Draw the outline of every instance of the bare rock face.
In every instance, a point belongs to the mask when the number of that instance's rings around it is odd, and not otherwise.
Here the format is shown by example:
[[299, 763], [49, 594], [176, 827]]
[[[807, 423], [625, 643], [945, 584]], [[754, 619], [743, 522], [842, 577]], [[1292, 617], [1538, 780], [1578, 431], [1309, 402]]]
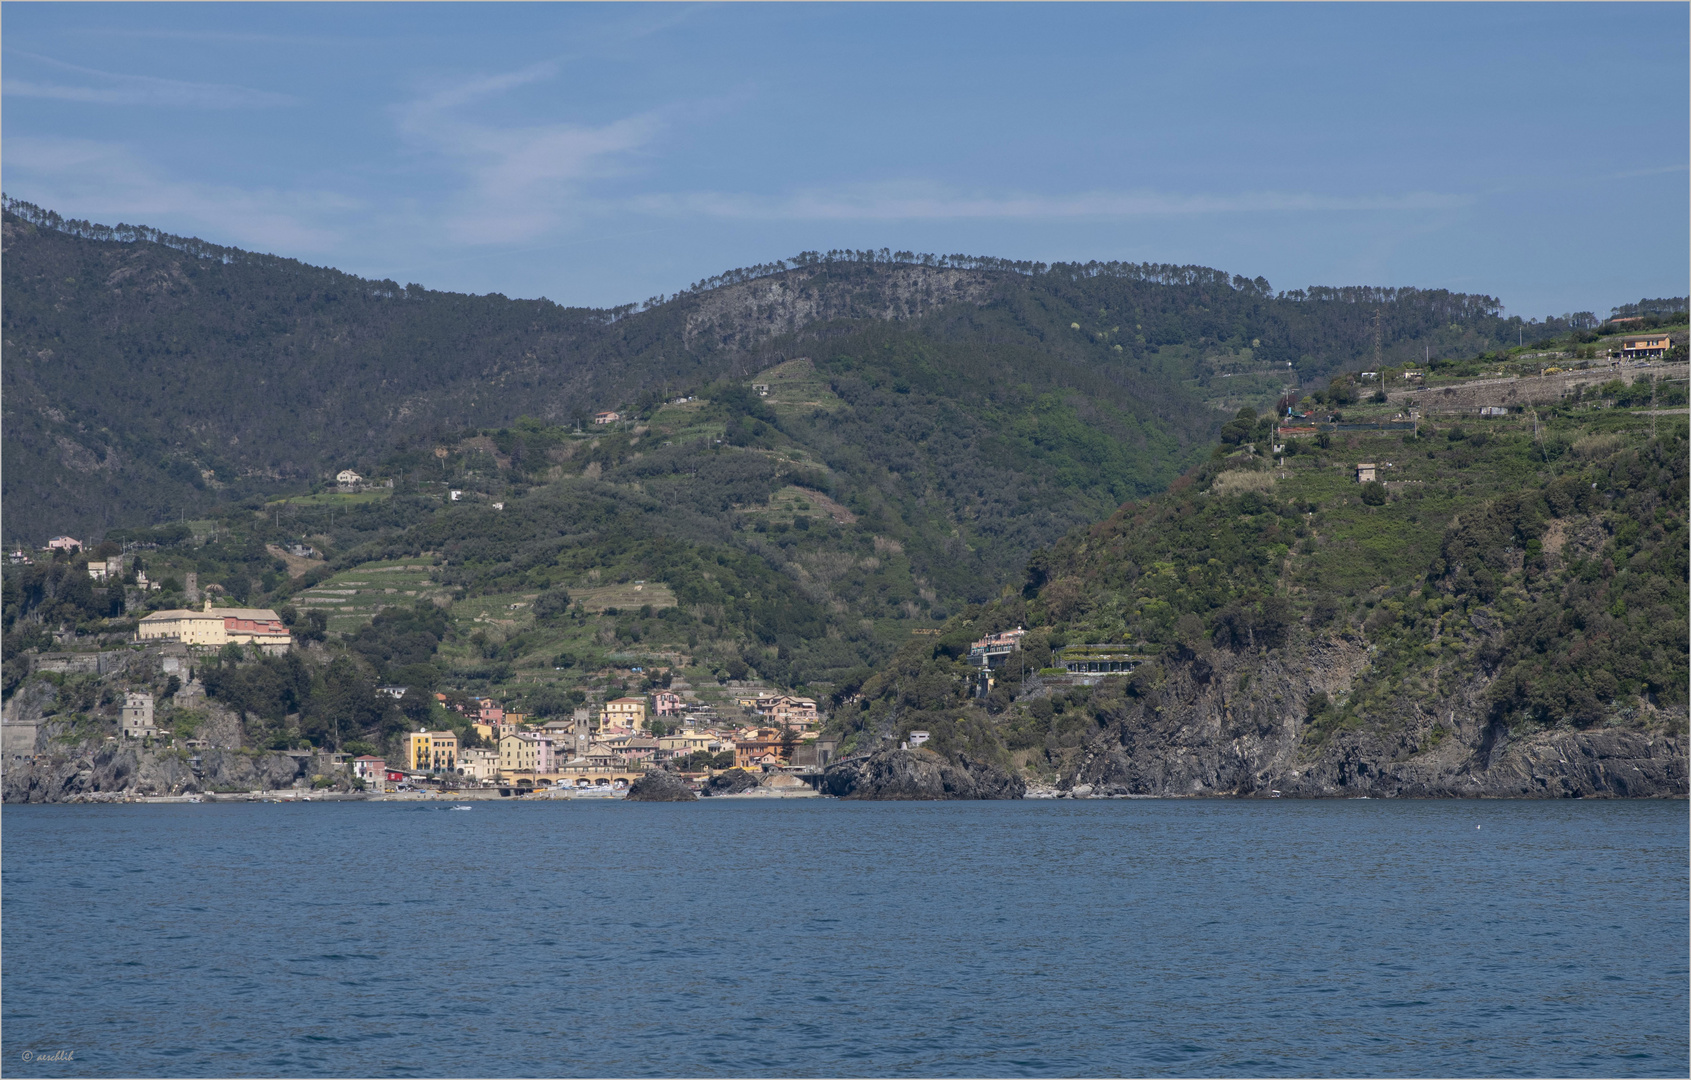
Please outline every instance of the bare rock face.
[[955, 764], [932, 750], [888, 749], [860, 759], [849, 759], [830, 766], [823, 776], [823, 792], [842, 798], [873, 800], [1012, 799], [1023, 797], [1026, 783], [1019, 777], [987, 763], [973, 761], [961, 754]]
[[955, 302], [984, 302], [994, 285], [994, 276], [978, 271], [920, 266], [856, 267], [854, 273], [843, 273], [837, 268], [807, 268], [715, 289], [703, 295], [685, 322], [684, 339], [689, 349], [706, 342], [724, 348], [744, 348], [771, 337], [794, 332], [812, 323], [835, 318], [871, 318], [889, 321], [916, 318], [936, 308]]
[[697, 797], [685, 780], [675, 773], [659, 769], [652, 769], [631, 785], [626, 796], [627, 801], [648, 802], [678, 802], [695, 801]]
[[5, 702], [3, 717], [5, 723], [19, 725], [40, 723], [46, 718], [49, 707], [53, 705], [57, 697], [58, 689], [54, 684], [43, 679], [31, 679], [22, 684], [12, 698]]
[[[1345, 692], [1367, 656], [1357, 641], [1315, 641], [1284, 653], [1276, 649], [1259, 662], [1220, 650], [1167, 662], [1165, 679], [1134, 692], [1100, 692], [1099, 730], [1064, 770], [1057, 787], [1077, 795], [1358, 797], [1685, 797], [1691, 784], [1686, 737], [1667, 731], [1557, 729], [1519, 735], [1489, 717], [1482, 677], [1451, 685], [1437, 697], [1404, 697], [1397, 723], [1366, 731], [1341, 731], [1322, 741], [1310, 740], [1301, 706], [1316, 692]], [[1238, 692], [1240, 674], [1249, 674], [1250, 693]]]
[[187, 755], [166, 750], [146, 750], [134, 744], [106, 743], [8, 763], [0, 784], [4, 803], [65, 803], [96, 795], [177, 795], [222, 790], [273, 790], [287, 788], [309, 778], [310, 760], [277, 753], [253, 755], [221, 750], [204, 750], [197, 772]]
[[734, 768], [713, 777], [705, 783], [704, 794], [708, 796], [736, 794], [755, 789], [760, 785], [760, 777], [744, 769]]

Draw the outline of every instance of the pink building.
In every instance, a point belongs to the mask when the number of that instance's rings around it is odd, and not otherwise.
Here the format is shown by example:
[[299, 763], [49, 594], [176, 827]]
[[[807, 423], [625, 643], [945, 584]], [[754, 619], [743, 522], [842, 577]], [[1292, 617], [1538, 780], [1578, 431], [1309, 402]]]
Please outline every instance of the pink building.
[[535, 752], [535, 772], [540, 773], [548, 773], [554, 771], [558, 763], [558, 757], [554, 740], [547, 736], [529, 733], [518, 736], [532, 746]]
[[682, 700], [679, 694], [668, 691], [657, 691], [652, 694], [654, 706], [654, 715], [659, 716], [678, 716], [682, 714]]
[[478, 719], [484, 723], [497, 724], [503, 722], [505, 714], [501, 705], [491, 699], [478, 699]]
[[45, 550], [64, 551], [68, 552], [80, 550], [83, 546], [81, 541], [67, 536], [58, 536], [49, 540]]

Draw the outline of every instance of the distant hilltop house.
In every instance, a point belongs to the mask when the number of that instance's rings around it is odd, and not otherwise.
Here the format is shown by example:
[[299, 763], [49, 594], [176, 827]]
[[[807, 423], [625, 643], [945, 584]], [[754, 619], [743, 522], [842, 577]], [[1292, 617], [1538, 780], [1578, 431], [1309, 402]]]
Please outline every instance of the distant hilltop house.
[[613, 411], [602, 411], [594, 414], [593, 423], [601, 425], [615, 423], [621, 419], [620, 413]]
[[81, 541], [68, 536], [56, 536], [49, 540], [44, 550], [72, 552], [81, 550], [83, 546]]
[[1624, 358], [1652, 358], [1664, 356], [1671, 347], [1671, 335], [1667, 333], [1654, 333], [1648, 334], [1623, 336], [1619, 355]]
[[345, 469], [336, 474], [336, 482], [341, 485], [356, 485], [364, 482], [364, 478], [361, 475], [350, 469]]
[[89, 576], [95, 580], [104, 582], [120, 580], [124, 573], [124, 558], [120, 555], [103, 560], [92, 560], [86, 565]]
[[1375, 481], [1377, 473], [1377, 466], [1373, 463], [1358, 463], [1355, 468], [1355, 479], [1357, 483], [1364, 484]]
[[1012, 631], [1005, 631], [989, 635], [971, 644], [969, 656], [970, 663], [982, 668], [994, 668], [1002, 666], [1008, 656], [1020, 648], [1020, 641], [1026, 633], [1025, 629], [1019, 627]]
[[750, 388], [761, 397], [767, 397], [770, 391], [770, 386], [766, 383], [753, 383]]
[[213, 610], [208, 599], [203, 610], [174, 609], [155, 612], [141, 619], [137, 628], [137, 640], [177, 640], [186, 645], [216, 647], [229, 644], [258, 645], [265, 653], [286, 654], [291, 644], [291, 633], [275, 611], [268, 609], [222, 608]]

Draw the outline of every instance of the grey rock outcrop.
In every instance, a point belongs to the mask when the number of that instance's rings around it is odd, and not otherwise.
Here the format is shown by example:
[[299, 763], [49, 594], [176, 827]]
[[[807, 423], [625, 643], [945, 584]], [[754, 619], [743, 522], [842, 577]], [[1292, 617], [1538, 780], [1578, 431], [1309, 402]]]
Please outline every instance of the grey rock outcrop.
[[626, 796], [627, 801], [652, 802], [678, 802], [695, 801], [697, 797], [685, 780], [675, 773], [659, 769], [652, 769], [631, 785]]
[[902, 265], [898, 266], [810, 267], [718, 288], [703, 293], [687, 316], [683, 334], [688, 349], [707, 343], [726, 348], [745, 348], [772, 337], [793, 333], [815, 322], [839, 318], [899, 320], [916, 318], [938, 307], [957, 302], [985, 303], [994, 285], [993, 275], [973, 270]]
[[703, 793], [708, 796], [736, 794], [755, 789], [760, 785], [760, 777], [744, 769], [734, 768], [710, 778], [704, 786]]
[[[1167, 662], [1160, 683], [1129, 692], [1100, 690], [1096, 733], [1062, 771], [1058, 788], [1095, 797], [1134, 795], [1170, 796], [1441, 797], [1686, 797], [1689, 785], [1686, 738], [1671, 731], [1553, 729], [1517, 735], [1489, 719], [1483, 679], [1446, 686], [1438, 697], [1405, 695], [1392, 722], [1363, 731], [1340, 731], [1315, 740], [1300, 707], [1316, 692], [1344, 694], [1369, 656], [1359, 640], [1328, 639], [1260, 657], [1243, 657], [1221, 650]], [[1240, 692], [1241, 675], [1249, 675], [1249, 692]]]
[[0, 782], [4, 803], [65, 803], [96, 794], [170, 795], [219, 791], [271, 790], [288, 788], [310, 780], [311, 760], [278, 753], [252, 755], [223, 750], [207, 750], [200, 756], [197, 770], [190, 755], [177, 751], [145, 749], [134, 744], [110, 743], [8, 763]]
[[823, 775], [822, 792], [842, 798], [870, 800], [934, 800], [1015, 799], [1023, 797], [1026, 787], [1022, 778], [987, 763], [974, 761], [961, 754], [955, 763], [930, 749], [889, 749], [861, 758], [846, 759], [830, 766]]

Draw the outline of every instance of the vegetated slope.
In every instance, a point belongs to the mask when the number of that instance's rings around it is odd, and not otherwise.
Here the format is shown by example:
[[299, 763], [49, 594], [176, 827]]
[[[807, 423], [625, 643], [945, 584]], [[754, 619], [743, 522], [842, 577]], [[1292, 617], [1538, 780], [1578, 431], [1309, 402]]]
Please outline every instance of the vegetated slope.
[[[5, 509], [11, 537], [37, 542], [52, 531], [99, 537], [107, 528], [202, 516], [221, 504], [303, 489], [351, 463], [367, 471], [396, 443], [470, 429], [506, 427], [525, 414], [548, 424], [578, 423], [600, 408], [650, 411], [662, 397], [808, 355], [828, 377], [851, 374], [872, 391], [957, 395], [979, 377], [1021, 393], [1034, 411], [1069, 408], [1081, 439], [1115, 439], [1110, 420], [1094, 428], [1094, 388], [1113, 387], [1097, 416], [1120, 412], [1145, 442], [1189, 443], [1212, 425], [1199, 403], [1267, 402], [1287, 381], [1317, 379], [1379, 349], [1383, 358], [1472, 350], [1515, 336], [1520, 321], [1500, 319], [1496, 300], [1429, 290], [1318, 289], [1273, 295], [1266, 284], [1197, 267], [1009, 263], [1004, 260], [839, 251], [724, 275], [671, 298], [606, 310], [567, 308], [547, 301], [460, 295], [377, 281], [138, 228], [73, 222], [13, 201], [4, 216]], [[1017, 422], [1018, 412], [980, 416], [962, 396], [954, 403], [976, 427]], [[1000, 440], [1010, 450], [1041, 444], [1042, 434], [1025, 426]], [[917, 439], [913, 450], [925, 469], [947, 466]], [[844, 425], [840, 440], [864, 434]]]
[[[1024, 589], [957, 617], [938, 639], [907, 644], [839, 718], [853, 745], [866, 750], [925, 728], [939, 751], [1022, 765], [1033, 776], [1093, 794], [1682, 795], [1687, 791], [1687, 425], [1684, 417], [1635, 414], [1639, 402], [1686, 402], [1684, 381], [1661, 387], [1606, 387], [1604, 395], [1503, 418], [1422, 424], [1420, 433], [1340, 432], [1290, 443], [1282, 465], [1267, 457], [1270, 423], [1242, 417], [1212, 460], [1163, 493], [1075, 533], [1032, 561]], [[1040, 673], [1057, 649], [1082, 643], [1128, 645], [1148, 659], [1131, 673], [1088, 685]], [[969, 698], [973, 672], [962, 660], [973, 637], [1024, 624], [1027, 647], [982, 701]], [[1357, 462], [1378, 464], [1384, 483], [1356, 484]], [[1391, 407], [1346, 409], [1350, 421]]]

